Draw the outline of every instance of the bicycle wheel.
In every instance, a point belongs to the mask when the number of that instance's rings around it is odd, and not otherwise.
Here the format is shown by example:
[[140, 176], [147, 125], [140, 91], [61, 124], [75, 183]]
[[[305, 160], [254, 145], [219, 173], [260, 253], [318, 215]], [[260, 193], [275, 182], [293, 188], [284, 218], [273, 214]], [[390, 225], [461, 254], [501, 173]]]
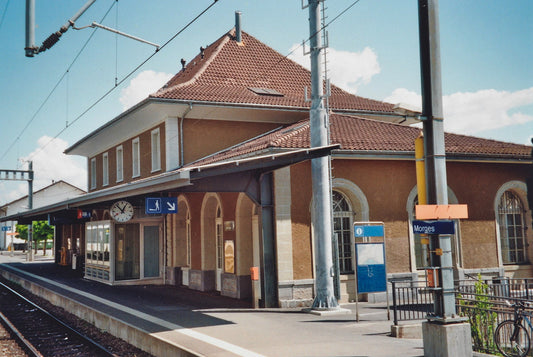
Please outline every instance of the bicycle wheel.
[[[498, 349], [504, 356], [511, 357], [523, 357], [528, 354], [530, 347], [530, 338], [528, 332], [522, 324], [517, 324], [512, 320], [506, 320], [499, 324], [496, 329], [494, 335], [494, 340]], [[515, 327], [517, 330], [515, 335]]]

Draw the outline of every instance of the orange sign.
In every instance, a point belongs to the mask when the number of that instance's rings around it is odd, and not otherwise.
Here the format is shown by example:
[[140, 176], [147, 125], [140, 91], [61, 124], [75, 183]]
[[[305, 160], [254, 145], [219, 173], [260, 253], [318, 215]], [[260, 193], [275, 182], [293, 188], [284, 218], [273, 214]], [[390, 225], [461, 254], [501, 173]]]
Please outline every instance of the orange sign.
[[416, 218], [420, 220], [435, 219], [459, 219], [468, 218], [468, 208], [466, 204], [457, 204], [453, 205], [416, 205]]
[[6, 235], [10, 236], [14, 236], [18, 235], [18, 232], [9, 232], [11, 233], [6, 233]]

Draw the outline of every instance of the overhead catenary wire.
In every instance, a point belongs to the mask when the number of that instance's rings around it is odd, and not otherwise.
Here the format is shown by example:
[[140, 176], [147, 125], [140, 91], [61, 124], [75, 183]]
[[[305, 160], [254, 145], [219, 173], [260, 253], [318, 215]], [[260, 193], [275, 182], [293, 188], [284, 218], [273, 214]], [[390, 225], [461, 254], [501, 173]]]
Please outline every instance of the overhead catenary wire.
[[[137, 66], [119, 81], [114, 83], [116, 84], [107, 91], [73, 120], [46, 143], [29, 156], [29, 160], [34, 157], [53, 141], [56, 139], [103, 100], [119, 86], [157, 54], [160, 50], [164, 48], [178, 36], [195, 22], [215, 5], [219, 0], [213, 0], [213, 2], [199, 13], [153, 53], [144, 60]], [[55, 85], [51, 91], [20, 133], [15, 139], [13, 143], [9, 146], [0, 158], [1, 161], [6, 156], [40, 112], [67, 74], [68, 72], [79, 57], [85, 48], [97, 29], [94, 29], [90, 36], [71, 64]], [[107, 16], [117, 1], [115, 1], [108, 10], [100, 22], [102, 22]]]
[[1, 29], [6, 15], [10, 0], [7, 0], [5, 5], [4, 10], [2, 14], [2, 17], [0, 19], [0, 31]]
[[282, 58], [280, 60], [273, 64], [264, 71], [257, 76], [256, 80], [260, 79], [265, 76], [273, 69], [278, 65], [288, 59], [291, 55], [304, 46], [305, 43], [309, 41], [320, 32], [325, 30], [329, 26], [337, 20], [358, 3], [361, 1], [359, 0], [355, 0], [355, 1], [339, 13], [333, 19], [322, 26], [319, 29], [300, 44], [296, 46], [290, 51]]
[[41, 147], [39, 148], [29, 157], [30, 159], [36, 155], [40, 152], [53, 141], [56, 139], [71, 126], [84, 116], [104, 99], [132, 75], [135, 73], [151, 59], [191, 25], [195, 22], [215, 5], [219, 0], [215, 0], [191, 20], [153, 53], [144, 60], [137, 66], [119, 81], [115, 86], [111, 88], [100, 97], [73, 120], [71, 122], [68, 127], [66, 127], [61, 130], [52, 138]]
[[[39, 153], [53, 141], [60, 136], [69, 128], [83, 117], [125, 81], [135, 73], [150, 60], [161, 50], [164, 48], [208, 11], [219, 1], [215, 0], [191, 20], [156, 50], [126, 75], [111, 88], [107, 91], [75, 118], [65, 127], [46, 143], [35, 151], [29, 158], [30, 159]], [[322, 31], [336, 21], [360, 1], [361, 0], [355, 0], [354, 2], [338, 14], [330, 21], [320, 28], [318, 31]], [[290, 55], [303, 46], [303, 44], [297, 46], [293, 49], [281, 59], [261, 73], [257, 78], [260, 78], [264, 76], [280, 63], [287, 59]], [[0, 159], [3, 159], [22, 134], [37, 115], [53, 93], [51, 92], [26, 126], [16, 139], [14, 143], [9, 147]], [[67, 73], [66, 71], [52, 91], [54, 91]], [[308, 37], [305, 42], [309, 41], [316, 33]], [[76, 60], [81, 54], [81, 50], [76, 57]], [[86, 46], [88, 42], [87, 41], [82, 50]], [[108, 12], [112, 9], [112, 5]], [[92, 37], [94, 33], [90, 35]], [[70, 69], [74, 61], [69, 68]]]
[[[93, 37], [96, 31], [95, 28], [82, 47], [78, 52], [67, 69], [59, 79], [40, 105], [30, 119], [26, 124], [21, 131], [15, 138], [13, 142], [6, 150], [0, 158], [0, 160], [4, 159], [13, 147], [18, 141], [43, 108], [65, 78], [72, 68]], [[101, 19], [101, 23], [105, 19], [115, 4], [115, 1], [113, 3]]]

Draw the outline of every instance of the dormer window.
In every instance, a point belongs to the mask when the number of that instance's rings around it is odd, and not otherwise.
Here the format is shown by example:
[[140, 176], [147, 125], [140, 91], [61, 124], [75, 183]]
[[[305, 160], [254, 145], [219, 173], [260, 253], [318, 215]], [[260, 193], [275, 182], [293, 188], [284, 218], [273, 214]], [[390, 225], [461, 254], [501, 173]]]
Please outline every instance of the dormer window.
[[285, 95], [274, 89], [259, 87], [249, 87], [248, 89], [256, 94], [264, 96], [271, 96], [282, 97]]

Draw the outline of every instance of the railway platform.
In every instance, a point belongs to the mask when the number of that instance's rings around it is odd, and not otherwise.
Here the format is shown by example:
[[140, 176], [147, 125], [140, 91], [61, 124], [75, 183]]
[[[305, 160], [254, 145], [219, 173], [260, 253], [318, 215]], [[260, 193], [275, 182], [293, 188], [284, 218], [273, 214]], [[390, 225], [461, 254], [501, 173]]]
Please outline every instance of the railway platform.
[[328, 356], [423, 356], [422, 339], [398, 339], [389, 336], [392, 322], [387, 319], [386, 305], [382, 304], [359, 303], [359, 322], [356, 322], [355, 304], [346, 304], [341, 307], [350, 311], [345, 314], [330, 314], [316, 315], [297, 309], [252, 309], [247, 302], [173, 286], [112, 286], [84, 279], [79, 271], [57, 265], [48, 257], [36, 256], [33, 262], [26, 262], [25, 256], [18, 252], [12, 255], [4, 251], [0, 256], [0, 274], [53, 303], [142, 349], [156, 356], [257, 356], [307, 356], [311, 357]]

